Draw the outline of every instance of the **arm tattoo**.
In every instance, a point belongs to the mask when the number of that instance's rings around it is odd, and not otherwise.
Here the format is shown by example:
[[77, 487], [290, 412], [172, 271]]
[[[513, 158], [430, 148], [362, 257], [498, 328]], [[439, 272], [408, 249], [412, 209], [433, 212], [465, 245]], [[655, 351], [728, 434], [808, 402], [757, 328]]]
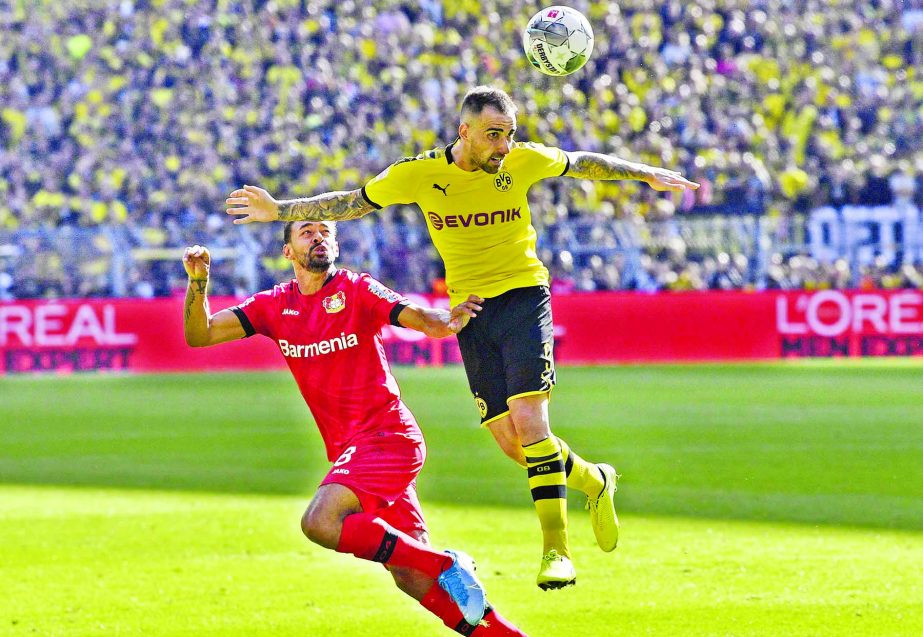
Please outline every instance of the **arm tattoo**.
[[[189, 321], [191, 317], [197, 293], [204, 297], [206, 293], [208, 283], [208, 279], [189, 279], [188, 284], [188, 290], [185, 301], [184, 314], [185, 323]], [[207, 299], [203, 299], [206, 309], [208, 304]]]
[[643, 180], [650, 176], [649, 167], [645, 165], [627, 161], [614, 156], [583, 151], [569, 153], [570, 165], [565, 175], [570, 177], [597, 180], [622, 180], [626, 179]]
[[376, 210], [362, 195], [361, 190], [339, 191], [325, 193], [309, 198], [284, 201], [279, 202], [279, 221], [293, 221], [297, 220], [312, 221], [336, 221], [356, 219]]

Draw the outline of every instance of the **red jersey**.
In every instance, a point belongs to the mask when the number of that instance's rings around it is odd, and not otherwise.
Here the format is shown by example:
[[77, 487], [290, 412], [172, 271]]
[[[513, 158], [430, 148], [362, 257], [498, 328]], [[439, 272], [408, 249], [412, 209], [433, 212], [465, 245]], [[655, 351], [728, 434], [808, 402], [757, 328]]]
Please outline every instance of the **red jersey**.
[[406, 300], [368, 275], [339, 268], [315, 294], [302, 295], [295, 279], [255, 295], [233, 308], [248, 336], [258, 332], [276, 341], [319, 428], [330, 461], [336, 459], [353, 438], [375, 432], [401, 433], [416, 438], [423, 438], [413, 416], [400, 398], [399, 389], [386, 358], [381, 338], [381, 327], [387, 324], [398, 325], [397, 317], [406, 305]]

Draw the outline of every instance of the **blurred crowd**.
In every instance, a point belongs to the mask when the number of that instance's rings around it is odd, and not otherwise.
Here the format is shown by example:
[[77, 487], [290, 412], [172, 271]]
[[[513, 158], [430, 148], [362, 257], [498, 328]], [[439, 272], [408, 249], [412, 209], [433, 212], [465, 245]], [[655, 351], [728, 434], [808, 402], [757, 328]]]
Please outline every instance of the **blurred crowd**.
[[[278, 227], [234, 227], [222, 212], [225, 195], [243, 183], [260, 185], [282, 198], [358, 187], [394, 160], [454, 140], [458, 102], [468, 88], [481, 82], [506, 88], [520, 105], [518, 138], [573, 149], [591, 150], [678, 169], [704, 185], [681, 196], [656, 193], [640, 183], [550, 180], [532, 190], [532, 202], [543, 255], [563, 289], [700, 289], [706, 288], [919, 285], [921, 267], [913, 263], [819, 262], [798, 249], [761, 254], [756, 245], [692, 249], [681, 235], [663, 242], [609, 237], [622, 222], [636, 227], [681, 217], [746, 215], [792, 222], [820, 205], [884, 205], [903, 193], [923, 210], [923, 0], [736, 0], [573, 2], [595, 26], [595, 51], [585, 68], [567, 79], [549, 78], [528, 67], [520, 47], [520, 29], [540, 5], [533, 2], [300, 0], [101, 0], [97, 2], [14, 1], [0, 5], [0, 278], [0, 295], [170, 294], [183, 280], [174, 249], [194, 242], [248, 257], [219, 260], [217, 283], [230, 293], [281, 279], [288, 265], [278, 257]], [[438, 291], [442, 273], [418, 211], [397, 207], [342, 226], [344, 264], [368, 270], [404, 291]], [[576, 254], [561, 237], [582, 227], [600, 228]], [[78, 258], [63, 256], [79, 235]], [[110, 276], [114, 260], [122, 276]]]

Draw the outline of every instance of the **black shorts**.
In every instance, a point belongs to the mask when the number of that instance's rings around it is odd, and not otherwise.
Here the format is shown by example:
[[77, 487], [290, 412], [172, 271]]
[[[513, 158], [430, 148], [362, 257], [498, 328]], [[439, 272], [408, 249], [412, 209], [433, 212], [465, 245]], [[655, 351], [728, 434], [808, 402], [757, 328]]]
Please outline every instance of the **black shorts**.
[[471, 390], [480, 413], [483, 426], [509, 413], [508, 402], [511, 398], [549, 392], [555, 383], [555, 374], [553, 358], [553, 327], [549, 288], [542, 286], [514, 289], [484, 301], [482, 311], [457, 335], [460, 349]]

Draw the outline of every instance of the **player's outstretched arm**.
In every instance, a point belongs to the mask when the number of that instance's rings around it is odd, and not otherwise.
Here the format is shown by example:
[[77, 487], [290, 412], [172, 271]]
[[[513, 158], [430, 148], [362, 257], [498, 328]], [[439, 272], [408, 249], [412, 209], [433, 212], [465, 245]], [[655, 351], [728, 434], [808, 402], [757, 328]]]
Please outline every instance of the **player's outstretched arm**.
[[614, 156], [585, 151], [567, 152], [570, 164], [564, 176], [596, 180], [639, 180], [647, 183], [657, 191], [682, 191], [688, 189], [697, 189], [699, 184], [686, 179], [678, 172], [666, 169], [628, 161]]
[[201, 347], [243, 338], [246, 333], [237, 316], [230, 310], [222, 310], [214, 315], [210, 314], [207, 296], [207, 289], [210, 265], [210, 255], [206, 247], [197, 245], [184, 249], [183, 264], [189, 278], [184, 305], [184, 334], [187, 344], [193, 347]]
[[245, 224], [254, 222], [291, 221], [339, 221], [355, 219], [374, 211], [375, 207], [366, 200], [361, 190], [328, 192], [308, 198], [278, 201], [265, 190], [254, 186], [245, 185], [242, 189], [234, 190], [226, 200], [226, 214], [236, 216], [234, 224]]
[[433, 308], [425, 308], [412, 304], [404, 308], [398, 316], [398, 321], [402, 326], [422, 332], [428, 336], [436, 338], [444, 338], [460, 332], [467, 324], [470, 319], [476, 317], [484, 299], [475, 295], [470, 295], [467, 300], [457, 305], [449, 311]]

